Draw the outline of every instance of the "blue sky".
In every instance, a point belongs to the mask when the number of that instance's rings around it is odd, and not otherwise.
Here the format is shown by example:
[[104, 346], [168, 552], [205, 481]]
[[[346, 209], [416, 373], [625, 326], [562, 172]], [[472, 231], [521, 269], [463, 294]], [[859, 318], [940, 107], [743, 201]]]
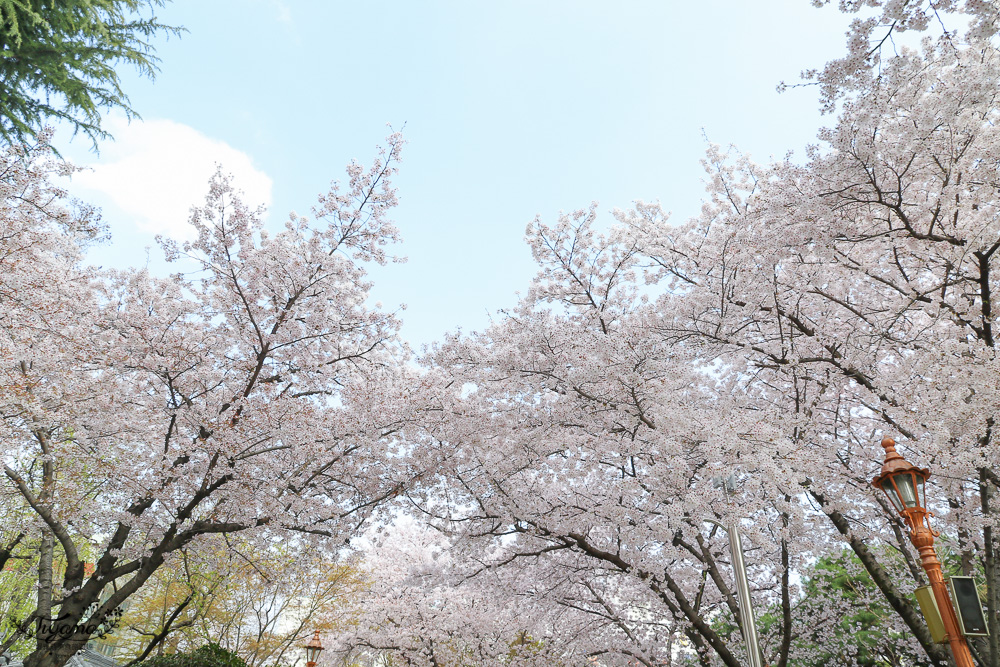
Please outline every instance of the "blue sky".
[[403, 335], [417, 348], [456, 328], [480, 330], [498, 309], [511, 306], [535, 273], [523, 229], [538, 213], [545, 221], [598, 200], [603, 212], [641, 200], [660, 200], [678, 222], [698, 213], [701, 201], [705, 140], [737, 146], [761, 161], [805, 148], [822, 122], [813, 87], [777, 94], [775, 86], [842, 53], [847, 20], [832, 9], [813, 9], [809, 0], [497, 1], [176, 0], [157, 13], [164, 22], [188, 28], [184, 36], [156, 41], [162, 69], [154, 82], [122, 69], [124, 86], [142, 122], [109, 116], [107, 126], [117, 138], [94, 155], [85, 139], [58, 133], [55, 143], [71, 160], [94, 169], [75, 178], [71, 191], [102, 206], [115, 241], [92, 254], [105, 267], [143, 263], [147, 245], [156, 268], [155, 232], [183, 236], [186, 209], [204, 196], [207, 176], [215, 160], [234, 173], [250, 199], [269, 205], [269, 224], [279, 226], [292, 209], [303, 215], [352, 158], [369, 163], [390, 125], [403, 129], [408, 142], [396, 183], [401, 203], [394, 217], [403, 234], [408, 263], [373, 269], [374, 297], [388, 308], [406, 302]]

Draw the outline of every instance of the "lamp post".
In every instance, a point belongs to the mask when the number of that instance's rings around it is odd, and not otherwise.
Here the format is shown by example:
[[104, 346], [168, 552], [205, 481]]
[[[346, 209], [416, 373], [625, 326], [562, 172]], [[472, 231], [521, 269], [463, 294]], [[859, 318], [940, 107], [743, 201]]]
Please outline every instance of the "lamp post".
[[307, 667], [316, 667], [320, 652], [323, 650], [319, 637], [320, 631], [316, 629], [314, 635], [306, 645], [305, 648], [307, 664]]
[[925, 483], [931, 474], [928, 469], [914, 466], [905, 460], [895, 449], [895, 441], [887, 436], [880, 442], [885, 451], [885, 458], [881, 472], [873, 481], [874, 486], [884, 491], [892, 504], [903, 518], [909, 528], [909, 538], [917, 549], [941, 614], [946, 633], [957, 667], [975, 667], [964, 635], [960, 632], [957, 616], [951, 602], [943, 576], [940, 562], [934, 549], [934, 537], [939, 534], [929, 527]]
[[[726, 531], [729, 538], [730, 551], [737, 593], [738, 609], [742, 633], [745, 643], [750, 667], [765, 667], [760, 649], [747, 574], [741, 537], [737, 520], [725, 525], [714, 519], [709, 518], [705, 521], [710, 522]], [[723, 488], [727, 497], [731, 498], [735, 492], [736, 486], [735, 474], [726, 478], [715, 478], [715, 488]]]
[[747, 656], [750, 667], [764, 667], [752, 604], [747, 576], [741, 537], [737, 523], [734, 522], [727, 526], [713, 519], [705, 519], [726, 531], [729, 538], [730, 551], [737, 592], [738, 610], [740, 618], [740, 624], [747, 651]]

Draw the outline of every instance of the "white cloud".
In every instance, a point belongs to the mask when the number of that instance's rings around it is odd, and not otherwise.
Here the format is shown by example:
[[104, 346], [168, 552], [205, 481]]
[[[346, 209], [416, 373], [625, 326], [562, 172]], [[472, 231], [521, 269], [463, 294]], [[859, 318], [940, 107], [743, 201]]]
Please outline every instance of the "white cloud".
[[128, 122], [124, 117], [113, 116], [106, 120], [106, 127], [115, 139], [114, 143], [103, 147], [100, 158], [72, 177], [74, 193], [86, 199], [85, 194], [76, 192], [79, 187], [101, 193], [143, 230], [180, 239], [191, 239], [194, 233], [187, 223], [192, 205], [201, 205], [208, 190], [208, 181], [218, 164], [233, 177], [235, 186], [244, 192], [246, 202], [251, 206], [271, 204], [272, 178], [255, 167], [249, 155], [223, 142], [206, 136], [189, 126], [165, 119]]

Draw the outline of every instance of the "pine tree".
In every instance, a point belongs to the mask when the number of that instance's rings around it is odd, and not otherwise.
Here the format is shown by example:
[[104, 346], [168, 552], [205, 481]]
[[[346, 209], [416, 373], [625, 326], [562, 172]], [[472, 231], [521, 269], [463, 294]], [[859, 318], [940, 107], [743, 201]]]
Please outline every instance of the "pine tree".
[[71, 123], [75, 133], [81, 131], [95, 143], [109, 134], [101, 128], [101, 110], [121, 109], [131, 118], [137, 116], [122, 88], [116, 66], [121, 63], [131, 64], [141, 73], [152, 78], [158, 70], [158, 60], [150, 41], [160, 31], [177, 34], [183, 29], [160, 24], [155, 16], [141, 17], [139, 12], [147, 7], [151, 10], [163, 5], [164, 0], [0, 0], [0, 139], [9, 144], [28, 142], [50, 120], [60, 120]]

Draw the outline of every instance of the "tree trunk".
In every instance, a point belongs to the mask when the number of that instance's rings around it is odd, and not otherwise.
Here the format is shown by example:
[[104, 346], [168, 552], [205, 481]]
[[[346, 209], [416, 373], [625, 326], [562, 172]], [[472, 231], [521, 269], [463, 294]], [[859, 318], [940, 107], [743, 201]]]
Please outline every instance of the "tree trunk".
[[998, 627], [998, 618], [1000, 612], [998, 608], [997, 571], [994, 544], [993, 530], [990, 524], [991, 518], [990, 502], [992, 494], [989, 479], [981, 472], [980, 477], [980, 486], [981, 504], [984, 517], [987, 522], [983, 529], [984, 551], [984, 571], [987, 588], [986, 611], [988, 628], [990, 633], [988, 640], [989, 648], [986, 658], [986, 664], [990, 667], [1000, 667], [1000, 627]]
[[905, 623], [933, 663], [937, 665], [948, 665], [952, 663], [948, 650], [944, 647], [934, 643], [924, 620], [913, 604], [897, 590], [891, 578], [865, 543], [852, 534], [847, 518], [838, 511], [829, 507], [826, 498], [820, 493], [810, 488], [809, 492], [840, 533], [845, 537], [850, 547], [858, 557], [864, 567], [889, 604]]
[[54, 543], [53, 536], [50, 530], [43, 528], [39, 550], [36, 621], [35, 625], [36, 637], [36, 650], [42, 650], [47, 643], [43, 629], [43, 622], [51, 620], [51, 615], [53, 584], [53, 574], [52, 570]]
[[31, 653], [24, 661], [24, 667], [62, 667], [78, 652], [86, 646], [87, 639], [66, 641], [58, 645], [54, 648], [41, 648]]
[[60, 641], [59, 628], [53, 626], [52, 612], [53, 592], [53, 571], [52, 567], [54, 547], [54, 540], [52, 532], [43, 528], [39, 551], [38, 580], [38, 591], [35, 630], [36, 634], [36, 648], [24, 661], [24, 667], [63, 667], [73, 655], [86, 645], [87, 639], [83, 638], [76, 640]]

